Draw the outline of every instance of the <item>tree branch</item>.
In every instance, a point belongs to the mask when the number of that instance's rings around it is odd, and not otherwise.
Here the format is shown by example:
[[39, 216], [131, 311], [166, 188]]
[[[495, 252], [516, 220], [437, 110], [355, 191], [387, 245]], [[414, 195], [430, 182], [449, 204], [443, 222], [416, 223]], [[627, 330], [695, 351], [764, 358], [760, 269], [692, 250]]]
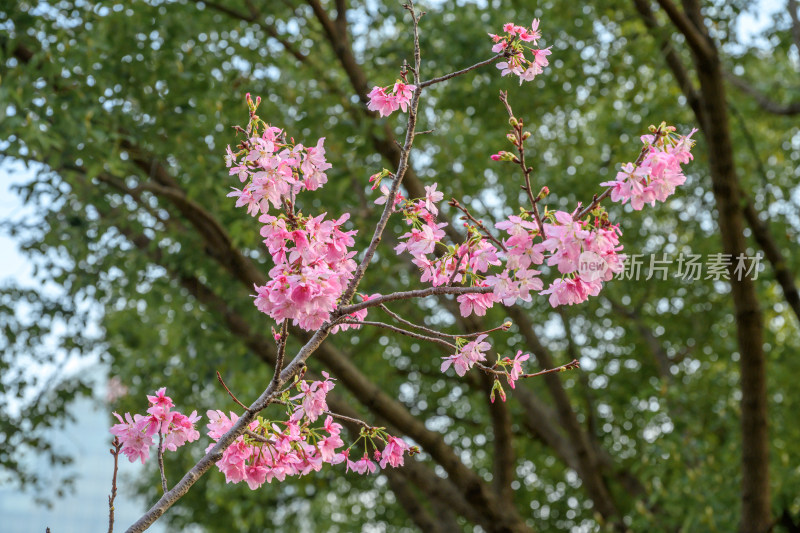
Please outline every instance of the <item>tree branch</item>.
[[716, 51], [710, 44], [703, 33], [692, 21], [688, 15], [683, 12], [670, 0], [658, 0], [659, 4], [675, 26], [686, 38], [687, 42], [697, 55], [709, 61], [716, 57]]
[[613, 298], [605, 296], [606, 300], [610, 303], [612, 308], [620, 315], [631, 321], [649, 348], [654, 361], [658, 376], [663, 379], [672, 379], [672, 375], [670, 369], [672, 362], [653, 332], [645, 323], [643, 319], [636, 309], [624, 306]]
[[[542, 377], [555, 403], [559, 421], [566, 431], [571, 443], [575, 450], [575, 455], [579, 466], [577, 470], [586, 487], [587, 492], [592, 499], [598, 511], [607, 518], [617, 515], [616, 506], [604, 481], [599, 466], [600, 464], [588, 437], [578, 422], [569, 399], [557, 374], [550, 374]], [[543, 370], [556, 367], [551, 355], [538, 338], [528, 317], [521, 309], [515, 306], [505, 307], [514, 322], [519, 326], [520, 334], [524, 337], [539, 365]]]
[[798, 5], [797, 0], [787, 0], [787, 8], [791, 21], [791, 32], [797, 52], [800, 54], [800, 17], [798, 14]]
[[664, 35], [664, 29], [659, 25], [648, 0], [633, 0], [636, 9], [648, 29], [655, 34], [654, 38], [660, 43], [660, 47], [668, 66], [673, 74], [680, 89], [696, 116], [702, 117], [702, 109], [699, 104], [699, 95], [687, 68], [683, 63], [677, 51], [668, 36]]
[[381, 295], [365, 301], [343, 307], [339, 309], [339, 315], [347, 315], [363, 309], [378, 306], [392, 301], [426, 297], [432, 295], [442, 295], [485, 294], [493, 291], [493, 287], [465, 287], [437, 286], [414, 290], [397, 292], [386, 295]]
[[752, 97], [762, 110], [778, 115], [789, 116], [800, 114], [800, 102], [795, 102], [787, 104], [780, 104], [773, 101], [766, 95], [751, 85], [744, 79], [726, 71], [725, 78], [734, 86], [746, 94]]

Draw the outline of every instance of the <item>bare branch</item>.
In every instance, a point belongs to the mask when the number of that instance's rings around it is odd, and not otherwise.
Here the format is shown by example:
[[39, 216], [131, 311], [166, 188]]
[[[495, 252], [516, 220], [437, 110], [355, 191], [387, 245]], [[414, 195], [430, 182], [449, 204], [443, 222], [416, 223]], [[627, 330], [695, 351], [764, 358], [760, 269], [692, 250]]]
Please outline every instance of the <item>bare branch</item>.
[[109, 450], [114, 459], [114, 465], [113, 469], [111, 493], [108, 498], [109, 510], [109, 522], [108, 533], [113, 533], [114, 521], [114, 514], [115, 510], [114, 503], [117, 493], [118, 458], [122, 445], [118, 437], [115, 437], [112, 443], [112, 448]]
[[439, 77], [424, 81], [419, 84], [420, 87], [425, 88], [448, 80], [467, 73], [486, 65], [489, 65], [498, 59], [503, 57], [506, 53], [500, 53], [490, 58], [458, 71], [447, 74]]
[[753, 98], [760, 107], [765, 111], [778, 115], [790, 116], [800, 114], [800, 102], [794, 102], [787, 104], [780, 104], [773, 101], [766, 95], [751, 85], [744, 79], [728, 72], [725, 72], [725, 77], [731, 84], [739, 89]]
[[658, 0], [659, 4], [676, 27], [685, 37], [689, 45], [695, 52], [700, 57], [707, 61], [716, 57], [716, 51], [710, 44], [703, 33], [692, 21], [687, 15], [683, 12], [670, 0]]
[[660, 43], [660, 47], [666, 62], [676, 80], [681, 91], [700, 122], [702, 123], [702, 108], [699, 104], [699, 95], [689, 73], [664, 28], [659, 25], [648, 0], [632, 0], [645, 25], [655, 36]]
[[219, 371], [217, 371], [216, 373], [219, 382], [223, 387], [228, 394], [233, 400], [236, 404], [245, 409], [248, 407], [236, 398], [236, 397], [230, 390], [225, 383]]
[[163, 433], [160, 427], [159, 429], [159, 438], [157, 455], [157, 459], [160, 473], [162, 489], [163, 493], [166, 493], [168, 490], [168, 486], [164, 467], [163, 458], [164, 447], [163, 446]]
[[800, 15], [798, 15], [798, 5], [797, 0], [787, 0], [787, 8], [792, 24], [791, 32], [797, 52], [800, 54]]
[[493, 287], [461, 287], [439, 286], [409, 291], [398, 292], [386, 295], [381, 295], [362, 302], [343, 307], [337, 311], [340, 316], [350, 314], [362, 309], [377, 306], [381, 304], [393, 301], [425, 297], [432, 295], [439, 295], [448, 294], [452, 295], [475, 294], [483, 294], [492, 292]]
[[381, 322], [371, 321], [343, 320], [341, 323], [363, 326], [370, 326], [377, 327], [389, 330], [405, 336], [434, 343], [439, 344], [453, 350], [457, 350], [456, 346], [448, 342], [438, 338], [424, 335], [406, 330], [392, 325]]

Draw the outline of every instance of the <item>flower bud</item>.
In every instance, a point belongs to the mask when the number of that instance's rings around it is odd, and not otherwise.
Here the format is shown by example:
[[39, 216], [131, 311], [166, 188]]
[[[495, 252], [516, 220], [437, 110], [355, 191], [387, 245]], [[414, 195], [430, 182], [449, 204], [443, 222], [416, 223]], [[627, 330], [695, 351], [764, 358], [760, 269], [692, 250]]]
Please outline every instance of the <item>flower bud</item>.
[[514, 161], [514, 157], [511, 153], [504, 151], [500, 151], [496, 154], [492, 154], [494, 155], [490, 156], [492, 160], [497, 161]]
[[490, 400], [493, 404], [497, 394], [504, 403], [506, 400], [506, 396], [502, 384], [499, 379], [495, 378], [492, 389], [490, 395]]
[[512, 115], [509, 120], [509, 124], [513, 127], [517, 127], [519, 125], [519, 121], [514, 117]]
[[537, 197], [537, 200], [541, 200], [545, 198], [549, 193], [550, 192], [548, 187], [544, 186], [540, 191]]
[[531, 132], [527, 131], [526, 131], [523, 133], [522, 140], [525, 140], [531, 137]]

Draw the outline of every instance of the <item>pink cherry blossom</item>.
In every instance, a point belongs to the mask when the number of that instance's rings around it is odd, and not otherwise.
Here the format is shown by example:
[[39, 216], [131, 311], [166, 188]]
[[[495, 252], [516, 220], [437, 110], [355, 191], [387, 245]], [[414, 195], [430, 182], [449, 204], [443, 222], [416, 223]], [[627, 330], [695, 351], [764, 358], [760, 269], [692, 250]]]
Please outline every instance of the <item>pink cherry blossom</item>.
[[623, 164], [614, 181], [604, 182], [600, 185], [611, 187], [611, 200], [625, 204], [629, 199], [634, 210], [641, 210], [645, 204], [654, 205], [656, 201], [663, 202], [674, 193], [676, 188], [686, 182], [681, 166], [692, 159], [691, 149], [694, 143], [691, 137], [697, 129], [693, 129], [689, 135], [673, 137], [669, 132], [657, 140], [653, 134], [641, 137], [646, 150], [640, 164], [628, 163]]
[[388, 116], [396, 110], [401, 109], [406, 112], [410, 101], [417, 87], [411, 84], [407, 84], [398, 80], [392, 88], [388, 87], [374, 87], [367, 95], [369, 100], [367, 106], [372, 111], [377, 111], [381, 117]]
[[375, 86], [368, 94], [369, 101], [367, 106], [369, 110], [378, 112], [381, 117], [389, 116], [393, 112], [399, 108], [399, 106], [392, 95], [387, 95], [385, 88]]
[[194, 410], [191, 415], [187, 416], [177, 411], [171, 411], [174, 404], [171, 398], [166, 395], [166, 388], [159, 388], [154, 395], [148, 395], [149, 407], [146, 415], [125, 413], [124, 419], [117, 413], [112, 414], [121, 422], [112, 426], [110, 432], [119, 438], [122, 447], [121, 451], [133, 462], [138, 459], [143, 463], [149, 456], [149, 447], [154, 444], [153, 436], [158, 432], [162, 436], [164, 450], [175, 451], [185, 443], [194, 441], [199, 438], [199, 433], [194, 427], [200, 418]]
[[579, 276], [575, 278], [555, 279], [548, 288], [540, 293], [541, 295], [549, 294], [549, 302], [552, 307], [556, 307], [563, 304], [572, 305], [581, 303], [590, 297], [598, 295], [602, 286], [602, 282], [598, 280], [587, 282], [583, 281]]
[[478, 336], [475, 340], [467, 343], [455, 354], [442, 358], [441, 371], [444, 372], [452, 365], [456, 372], [460, 376], [464, 376], [469, 369], [476, 363], [486, 360], [485, 352], [491, 349], [491, 345], [484, 341], [487, 337], [486, 333]]
[[506, 358], [506, 361], [511, 364], [511, 370], [508, 371], [507, 376], [508, 383], [513, 390], [515, 387], [515, 383], [520, 377], [524, 373], [522, 367], [522, 363], [530, 358], [530, 354], [523, 354], [521, 350], [519, 350], [513, 360]]
[[404, 462], [404, 453], [409, 450], [409, 446], [401, 439], [389, 435], [385, 448], [381, 453], [380, 466], [382, 468], [386, 468], [387, 464], [393, 467], [403, 466]]
[[347, 458], [347, 471], [351, 470], [357, 473], [361, 474], [370, 473], [374, 473], [377, 469], [376, 465], [369, 457], [366, 453], [357, 462], [352, 462]]
[[138, 459], [143, 464], [149, 456], [149, 449], [153, 444], [152, 436], [146, 434], [145, 429], [149, 422], [149, 417], [145, 417], [139, 414], [134, 414], [133, 417], [129, 413], [125, 413], [125, 418], [121, 417], [118, 413], [114, 412], [113, 415], [121, 422], [111, 427], [110, 432], [117, 437], [122, 445], [121, 452], [129, 458], [130, 462], [134, 462]]
[[[541, 37], [539, 30], [539, 19], [534, 19], [530, 29], [507, 22], [503, 27], [504, 35], [489, 34], [493, 41], [492, 52], [497, 53], [504, 52], [504, 61], [497, 62], [496, 67], [501, 70], [501, 76], [513, 74], [518, 76], [521, 84], [525, 81], [532, 81], [549, 63], [547, 56], [551, 54], [550, 48], [540, 49], [530, 48], [524, 44], [529, 42], [533, 47]], [[500, 153], [491, 157], [496, 160], [501, 160]], [[527, 52], [531, 52], [532, 60], [526, 57]]]
[[[487, 310], [492, 307], [495, 301], [492, 292], [488, 293], [470, 293], [461, 295], [457, 297], [460, 313], [464, 317], [466, 317], [473, 313], [478, 316], [484, 316]], [[478, 285], [479, 286], [489, 286], [486, 282]]]
[[428, 211], [434, 215], [438, 215], [438, 208], [436, 204], [443, 199], [443, 193], [436, 190], [437, 184], [435, 183], [431, 186], [425, 186], [426, 195], [425, 202], [425, 207]]

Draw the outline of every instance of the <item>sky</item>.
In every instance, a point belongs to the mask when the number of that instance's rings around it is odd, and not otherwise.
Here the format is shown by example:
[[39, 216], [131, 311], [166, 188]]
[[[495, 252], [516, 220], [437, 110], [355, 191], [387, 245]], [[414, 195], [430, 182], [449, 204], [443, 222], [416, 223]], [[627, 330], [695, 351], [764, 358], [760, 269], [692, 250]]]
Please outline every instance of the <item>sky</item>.
[[[0, 514], [3, 518], [0, 530], [4, 533], [44, 532], [48, 526], [53, 533], [84, 533], [88, 531], [106, 531], [108, 526], [108, 508], [107, 497], [110, 492], [113, 461], [108, 451], [111, 436], [108, 432], [111, 421], [110, 414], [103, 402], [105, 373], [100, 367], [97, 372], [99, 398], [78, 400], [71, 410], [78, 420], [51, 434], [49, 439], [58, 443], [61, 450], [74, 457], [75, 462], [69, 470], [78, 474], [75, 484], [76, 491], [63, 499], [55, 499], [52, 509], [36, 503], [34, 493], [19, 490], [16, 486], [0, 483]], [[124, 457], [120, 459], [117, 499], [115, 503], [116, 531], [127, 527], [147, 510], [147, 502], [137, 498], [126, 488], [132, 485], [128, 482], [143, 467], [139, 463], [131, 464]], [[18, 221], [30, 214], [30, 209], [25, 207], [19, 197], [11, 191], [11, 185], [28, 182], [34, 175], [22, 165], [5, 163], [0, 166], [0, 221], [11, 220]], [[11, 283], [27, 286], [35, 285], [30, 262], [19, 251], [17, 242], [0, 230], [0, 285]], [[40, 461], [39, 472], [46, 473], [51, 469], [45, 462]], [[150, 530], [160, 533], [166, 530], [157, 522]], [[52, 473], [52, 481], [56, 482], [66, 470]], [[52, 369], [38, 368], [37, 372], [46, 373]], [[65, 371], [76, 370], [72, 365], [66, 365]], [[34, 463], [38, 458], [30, 457]]]

